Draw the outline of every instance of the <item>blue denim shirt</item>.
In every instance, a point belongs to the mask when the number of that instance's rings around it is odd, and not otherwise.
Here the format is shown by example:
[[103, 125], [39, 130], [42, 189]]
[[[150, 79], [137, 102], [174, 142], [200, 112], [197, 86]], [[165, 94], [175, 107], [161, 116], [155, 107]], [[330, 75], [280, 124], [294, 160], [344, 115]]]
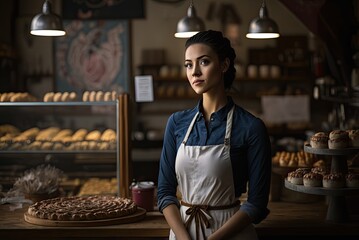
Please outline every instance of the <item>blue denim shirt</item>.
[[[245, 212], [253, 219], [253, 223], [258, 223], [264, 219], [269, 213], [267, 207], [270, 188], [271, 166], [271, 146], [267, 130], [262, 120], [254, 116], [247, 111], [236, 105], [233, 117], [232, 133], [230, 141], [231, 147], [231, 159], [235, 190], [236, 197], [240, 197], [242, 193], [246, 193], [248, 184], [248, 196], [247, 201], [242, 204], [241, 211]], [[163, 148], [161, 153], [158, 183], [158, 204], [160, 212], [171, 203], [180, 206], [176, 196], [177, 184], [175, 169], [175, 161], [178, 149], [183, 140], [191, 121], [202, 105], [201, 99], [195, 108], [174, 113], [169, 117], [165, 131]], [[227, 105], [211, 115], [210, 122], [207, 129], [203, 115], [200, 113], [193, 128], [186, 145], [196, 146], [213, 145], [223, 144], [226, 126], [227, 114], [235, 103], [229, 96]]]

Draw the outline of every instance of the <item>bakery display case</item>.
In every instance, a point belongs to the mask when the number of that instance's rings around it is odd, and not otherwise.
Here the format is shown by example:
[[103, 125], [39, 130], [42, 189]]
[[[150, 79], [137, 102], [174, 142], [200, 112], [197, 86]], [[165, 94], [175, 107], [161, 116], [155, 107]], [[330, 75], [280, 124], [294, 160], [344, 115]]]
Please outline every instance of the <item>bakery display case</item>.
[[19, 176], [27, 170], [42, 164], [52, 165], [62, 170], [66, 177], [63, 187], [79, 188], [84, 181], [96, 179], [100, 182], [107, 179], [108, 184], [115, 188], [115, 194], [122, 196], [129, 196], [128, 187], [130, 183], [129, 171], [130, 167], [130, 143], [129, 98], [129, 94], [120, 94], [112, 101], [80, 101], [76, 100], [70, 101], [49, 102], [39, 101], [0, 102], [0, 113], [2, 117], [0, 121], [0, 158], [1, 184], [3, 188], [10, 187]]
[[[285, 187], [291, 190], [298, 192], [311, 194], [316, 195], [324, 195], [328, 197], [328, 206], [326, 218], [327, 221], [338, 222], [346, 222], [350, 220], [349, 215], [346, 203], [345, 197], [349, 195], [359, 195], [359, 188], [351, 188], [347, 187], [337, 188], [312, 187], [301, 185], [293, 184], [286, 179], [285, 182]], [[338, 173], [344, 175], [348, 173], [347, 157], [353, 155], [357, 154], [359, 152], [359, 148], [355, 147], [346, 148], [340, 149], [327, 149], [313, 148], [309, 145], [305, 145], [304, 150], [305, 152], [318, 155], [329, 156], [331, 157], [330, 172], [331, 174]]]

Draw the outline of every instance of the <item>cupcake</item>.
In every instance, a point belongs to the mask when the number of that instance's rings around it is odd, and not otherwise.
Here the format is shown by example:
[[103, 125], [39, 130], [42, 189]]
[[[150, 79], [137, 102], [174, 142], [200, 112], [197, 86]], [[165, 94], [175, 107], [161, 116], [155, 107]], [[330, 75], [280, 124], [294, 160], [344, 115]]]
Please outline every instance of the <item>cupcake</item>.
[[331, 173], [323, 176], [323, 187], [326, 188], [342, 188], [346, 186], [346, 182], [344, 176], [340, 173]]

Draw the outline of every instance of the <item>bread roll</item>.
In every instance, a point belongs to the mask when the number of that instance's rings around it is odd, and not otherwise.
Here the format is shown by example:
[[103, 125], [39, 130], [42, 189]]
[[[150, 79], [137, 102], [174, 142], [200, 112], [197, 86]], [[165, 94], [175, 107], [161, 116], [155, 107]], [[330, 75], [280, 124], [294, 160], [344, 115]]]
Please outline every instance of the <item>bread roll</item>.
[[71, 92], [69, 95], [69, 101], [75, 101], [77, 97], [77, 94], [75, 92]]
[[72, 140], [75, 141], [80, 141], [84, 140], [86, 135], [87, 135], [88, 131], [85, 129], [78, 129], [72, 136]]
[[102, 134], [100, 140], [105, 141], [115, 141], [116, 139], [116, 132], [112, 129], [106, 129]]
[[104, 95], [103, 91], [98, 91], [96, 94], [96, 101], [104, 101]]
[[45, 94], [43, 100], [45, 102], [53, 102], [54, 94], [54, 92], [49, 92]]
[[111, 96], [112, 94], [112, 101], [116, 101], [118, 96], [117, 92], [116, 91], [112, 91]]
[[92, 141], [90, 140], [95, 140], [95, 141], [99, 140], [101, 136], [101, 132], [98, 130], [94, 130], [92, 131], [86, 135], [85, 140]]
[[20, 130], [16, 127], [10, 124], [2, 124], [4, 125], [0, 125], [0, 136], [7, 133], [17, 134], [20, 133]]
[[41, 130], [38, 135], [37, 135], [35, 139], [39, 141], [51, 141], [56, 135], [60, 130], [58, 127], [49, 127], [49, 128]]
[[61, 92], [57, 92], [54, 94], [53, 101], [56, 102], [60, 102], [61, 100], [62, 93]]
[[61, 141], [66, 137], [68, 137], [72, 135], [73, 131], [70, 129], [64, 129], [60, 130], [53, 138], [52, 141]]
[[111, 92], [105, 92], [104, 97], [104, 101], [111, 101], [112, 99], [112, 97]]
[[96, 101], [96, 92], [95, 91], [91, 91], [89, 95], [89, 101], [92, 102]]
[[61, 97], [61, 101], [64, 102], [70, 101], [69, 100], [69, 93], [67, 92], [63, 92], [65, 93], [62, 93]]
[[85, 102], [89, 101], [89, 97], [90, 93], [89, 91], [85, 91], [83, 94], [82, 100]]
[[40, 132], [39, 128], [36, 127], [28, 129], [21, 133], [16, 137], [12, 140], [16, 142], [17, 141], [24, 141], [35, 138], [38, 134]]

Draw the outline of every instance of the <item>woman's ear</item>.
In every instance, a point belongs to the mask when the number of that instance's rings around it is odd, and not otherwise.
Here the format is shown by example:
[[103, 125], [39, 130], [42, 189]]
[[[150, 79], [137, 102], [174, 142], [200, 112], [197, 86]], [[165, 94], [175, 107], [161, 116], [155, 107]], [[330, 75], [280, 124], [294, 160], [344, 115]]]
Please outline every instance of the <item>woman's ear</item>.
[[222, 72], [224, 73], [228, 70], [230, 63], [230, 62], [229, 58], [225, 58], [225, 59], [222, 63]]

